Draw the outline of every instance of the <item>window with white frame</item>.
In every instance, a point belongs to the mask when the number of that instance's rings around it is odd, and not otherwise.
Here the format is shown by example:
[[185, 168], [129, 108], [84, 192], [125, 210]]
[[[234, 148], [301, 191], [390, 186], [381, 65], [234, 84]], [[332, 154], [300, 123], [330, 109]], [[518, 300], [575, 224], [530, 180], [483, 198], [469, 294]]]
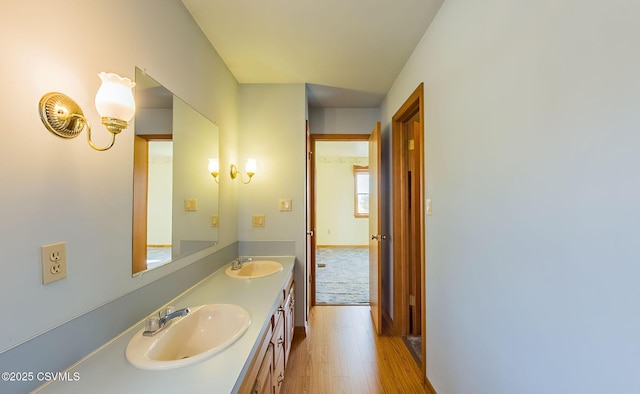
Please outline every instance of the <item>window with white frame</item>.
[[355, 217], [360, 217], [365, 218], [369, 216], [369, 175], [368, 166], [356, 166], [354, 168], [354, 213]]

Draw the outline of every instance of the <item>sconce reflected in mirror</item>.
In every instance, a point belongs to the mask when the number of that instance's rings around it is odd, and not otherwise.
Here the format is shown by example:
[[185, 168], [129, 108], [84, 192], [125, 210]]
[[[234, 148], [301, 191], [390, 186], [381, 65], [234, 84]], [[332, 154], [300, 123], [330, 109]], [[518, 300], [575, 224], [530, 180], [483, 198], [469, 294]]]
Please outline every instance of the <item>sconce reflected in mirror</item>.
[[245, 171], [248, 177], [248, 181], [245, 181], [243, 176], [240, 172], [235, 164], [231, 164], [230, 169], [230, 175], [233, 180], [240, 174], [240, 179], [243, 184], [248, 184], [257, 171], [257, 163], [256, 159], [248, 158], [245, 167]]
[[113, 73], [102, 72], [97, 75], [101, 78], [102, 84], [98, 90], [95, 99], [96, 108], [102, 119], [102, 123], [112, 135], [111, 143], [105, 147], [97, 147], [91, 140], [91, 126], [85, 117], [81, 108], [74, 100], [62, 93], [52, 92], [45, 94], [39, 102], [39, 111], [41, 120], [49, 131], [60, 137], [70, 139], [79, 135], [86, 125], [88, 142], [93, 149], [100, 151], [108, 150], [114, 145], [116, 136], [127, 127], [135, 112], [135, 102], [133, 97], [132, 88], [136, 85], [131, 80]]
[[210, 158], [208, 162], [208, 171], [210, 172], [214, 179], [217, 184], [219, 184], [219, 159], [217, 158]]

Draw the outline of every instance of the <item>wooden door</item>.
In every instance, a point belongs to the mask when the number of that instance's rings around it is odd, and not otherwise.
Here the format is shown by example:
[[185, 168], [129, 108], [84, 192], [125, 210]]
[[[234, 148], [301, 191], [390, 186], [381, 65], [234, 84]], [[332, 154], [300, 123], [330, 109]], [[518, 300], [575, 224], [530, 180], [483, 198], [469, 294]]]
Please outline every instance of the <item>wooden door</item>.
[[424, 274], [421, 268], [421, 254], [422, 236], [421, 225], [423, 221], [421, 214], [422, 182], [420, 178], [421, 174], [419, 149], [415, 149], [416, 145], [422, 145], [421, 127], [417, 113], [412, 120], [406, 123], [410, 126], [408, 130], [408, 140], [406, 146], [410, 147], [407, 153], [408, 162], [407, 167], [407, 206], [408, 214], [406, 218], [407, 222], [407, 247], [409, 286], [409, 335], [421, 336], [422, 322], [422, 297], [421, 286]]
[[392, 224], [393, 234], [393, 335], [402, 336], [411, 334], [412, 330], [422, 336], [422, 371], [426, 374], [426, 269], [425, 195], [425, 184], [426, 174], [424, 145], [424, 85], [421, 83], [392, 117], [391, 143], [392, 153], [392, 196], [393, 220]]
[[382, 318], [381, 295], [382, 284], [381, 281], [381, 243], [383, 239], [380, 220], [381, 212], [381, 208], [379, 200], [380, 192], [380, 179], [379, 172], [381, 165], [381, 125], [379, 121], [370, 136], [369, 141], [369, 230], [370, 237], [369, 244], [369, 293], [371, 313], [376, 333], [379, 335], [382, 333]]
[[310, 309], [315, 301], [315, 285], [313, 281], [315, 277], [315, 258], [314, 215], [314, 200], [313, 196], [314, 190], [313, 186], [314, 168], [313, 164], [312, 141], [310, 133], [309, 123], [307, 120], [306, 125], [306, 153], [307, 157], [306, 166], [306, 261], [306, 297], [307, 299], [304, 320], [306, 328]]
[[133, 197], [133, 228], [132, 261], [132, 273], [137, 273], [147, 269], [147, 210], [148, 188], [148, 141], [136, 135], [134, 143], [134, 174]]

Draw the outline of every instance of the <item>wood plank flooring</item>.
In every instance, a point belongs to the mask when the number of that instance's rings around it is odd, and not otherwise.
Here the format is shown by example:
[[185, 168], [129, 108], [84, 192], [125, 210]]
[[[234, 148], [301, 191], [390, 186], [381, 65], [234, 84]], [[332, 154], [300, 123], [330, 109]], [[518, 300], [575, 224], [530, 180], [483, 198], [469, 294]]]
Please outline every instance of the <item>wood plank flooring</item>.
[[309, 318], [309, 331], [307, 337], [298, 334], [294, 339], [281, 393], [294, 394], [308, 393], [334, 394], [403, 393], [414, 394], [427, 393], [419, 368], [400, 337], [377, 336], [373, 330], [369, 306], [313, 306]]

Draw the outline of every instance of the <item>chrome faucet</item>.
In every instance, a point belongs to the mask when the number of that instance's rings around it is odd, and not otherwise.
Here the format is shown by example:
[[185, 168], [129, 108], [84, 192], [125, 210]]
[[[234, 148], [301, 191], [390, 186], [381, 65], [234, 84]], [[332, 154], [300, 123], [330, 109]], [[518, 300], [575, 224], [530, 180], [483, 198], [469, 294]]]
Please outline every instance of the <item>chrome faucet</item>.
[[157, 315], [153, 315], [148, 318], [145, 325], [145, 330], [143, 333], [144, 336], [153, 336], [159, 332], [169, 324], [174, 318], [186, 316], [190, 312], [190, 308], [185, 308], [177, 310], [170, 306], [165, 309], [157, 313]]
[[242, 268], [242, 265], [246, 262], [252, 261], [252, 259], [251, 257], [245, 258], [238, 257], [232, 261], [231, 269], [234, 270], [238, 270]]

